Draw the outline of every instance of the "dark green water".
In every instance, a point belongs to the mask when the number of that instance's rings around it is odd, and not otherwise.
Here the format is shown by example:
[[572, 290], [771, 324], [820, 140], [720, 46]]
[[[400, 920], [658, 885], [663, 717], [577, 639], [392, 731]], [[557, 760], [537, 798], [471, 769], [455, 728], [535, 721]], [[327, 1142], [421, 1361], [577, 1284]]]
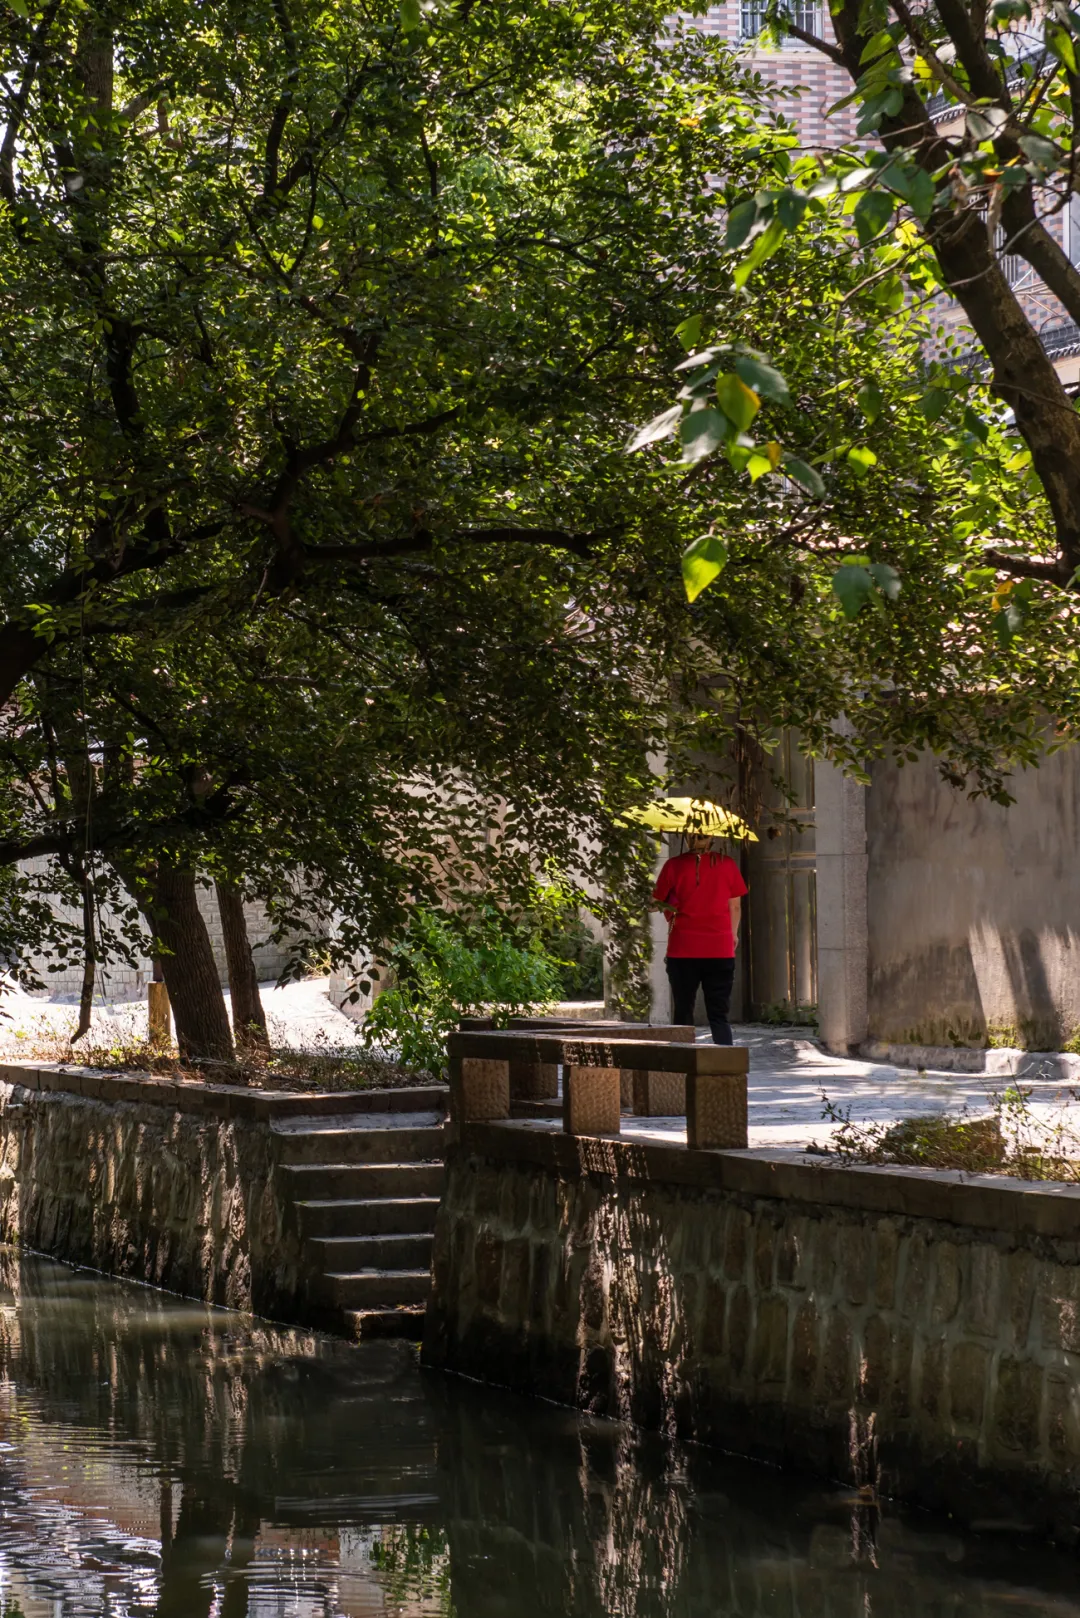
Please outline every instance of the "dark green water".
[[927, 1518], [872, 1512], [834, 1491], [534, 1404], [420, 1373], [410, 1349], [390, 1343], [357, 1349], [318, 1335], [283, 1330], [0, 1249], [0, 1614], [5, 1618], [364, 1618], [456, 1614], [461, 1618], [601, 1618], [945, 1618], [1080, 1618], [1080, 1563], [999, 1529], [966, 1538]]

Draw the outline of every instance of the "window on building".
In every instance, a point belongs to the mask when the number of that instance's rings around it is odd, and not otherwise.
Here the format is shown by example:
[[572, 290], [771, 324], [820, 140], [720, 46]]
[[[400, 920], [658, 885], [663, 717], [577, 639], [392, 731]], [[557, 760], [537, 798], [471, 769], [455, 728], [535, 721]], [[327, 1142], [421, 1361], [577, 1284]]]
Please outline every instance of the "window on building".
[[[821, 37], [821, 6], [818, 0], [788, 0], [783, 8], [798, 28], [817, 37]], [[766, 23], [770, 0], [740, 0], [740, 35], [743, 40], [751, 40], [759, 35]]]

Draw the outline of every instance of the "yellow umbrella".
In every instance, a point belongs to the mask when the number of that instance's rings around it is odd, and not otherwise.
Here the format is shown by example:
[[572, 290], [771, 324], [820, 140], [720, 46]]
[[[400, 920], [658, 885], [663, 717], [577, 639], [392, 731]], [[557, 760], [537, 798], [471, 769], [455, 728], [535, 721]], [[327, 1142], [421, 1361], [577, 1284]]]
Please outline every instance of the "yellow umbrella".
[[745, 821], [730, 811], [708, 800], [698, 798], [665, 796], [643, 807], [625, 810], [620, 818], [620, 824], [630, 822], [643, 825], [656, 831], [715, 836], [755, 842], [759, 840]]

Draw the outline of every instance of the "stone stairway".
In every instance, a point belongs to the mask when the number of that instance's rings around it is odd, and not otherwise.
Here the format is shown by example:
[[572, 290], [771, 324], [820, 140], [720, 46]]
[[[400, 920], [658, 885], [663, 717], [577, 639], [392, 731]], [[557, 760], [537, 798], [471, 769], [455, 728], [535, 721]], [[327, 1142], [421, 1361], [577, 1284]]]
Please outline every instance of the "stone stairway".
[[307, 1291], [315, 1317], [354, 1337], [420, 1337], [430, 1282], [432, 1234], [443, 1181], [445, 1090], [407, 1092], [415, 1110], [282, 1119], [271, 1126], [280, 1137], [281, 1174], [286, 1196], [293, 1205], [308, 1269]]

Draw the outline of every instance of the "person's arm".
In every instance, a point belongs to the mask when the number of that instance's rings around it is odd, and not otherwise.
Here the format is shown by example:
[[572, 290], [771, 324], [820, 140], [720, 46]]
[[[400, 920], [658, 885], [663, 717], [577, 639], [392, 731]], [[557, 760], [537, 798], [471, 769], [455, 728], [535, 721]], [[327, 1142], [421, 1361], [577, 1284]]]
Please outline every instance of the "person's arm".
[[729, 898], [729, 911], [733, 942], [737, 948], [738, 943], [742, 903], [741, 897]]

